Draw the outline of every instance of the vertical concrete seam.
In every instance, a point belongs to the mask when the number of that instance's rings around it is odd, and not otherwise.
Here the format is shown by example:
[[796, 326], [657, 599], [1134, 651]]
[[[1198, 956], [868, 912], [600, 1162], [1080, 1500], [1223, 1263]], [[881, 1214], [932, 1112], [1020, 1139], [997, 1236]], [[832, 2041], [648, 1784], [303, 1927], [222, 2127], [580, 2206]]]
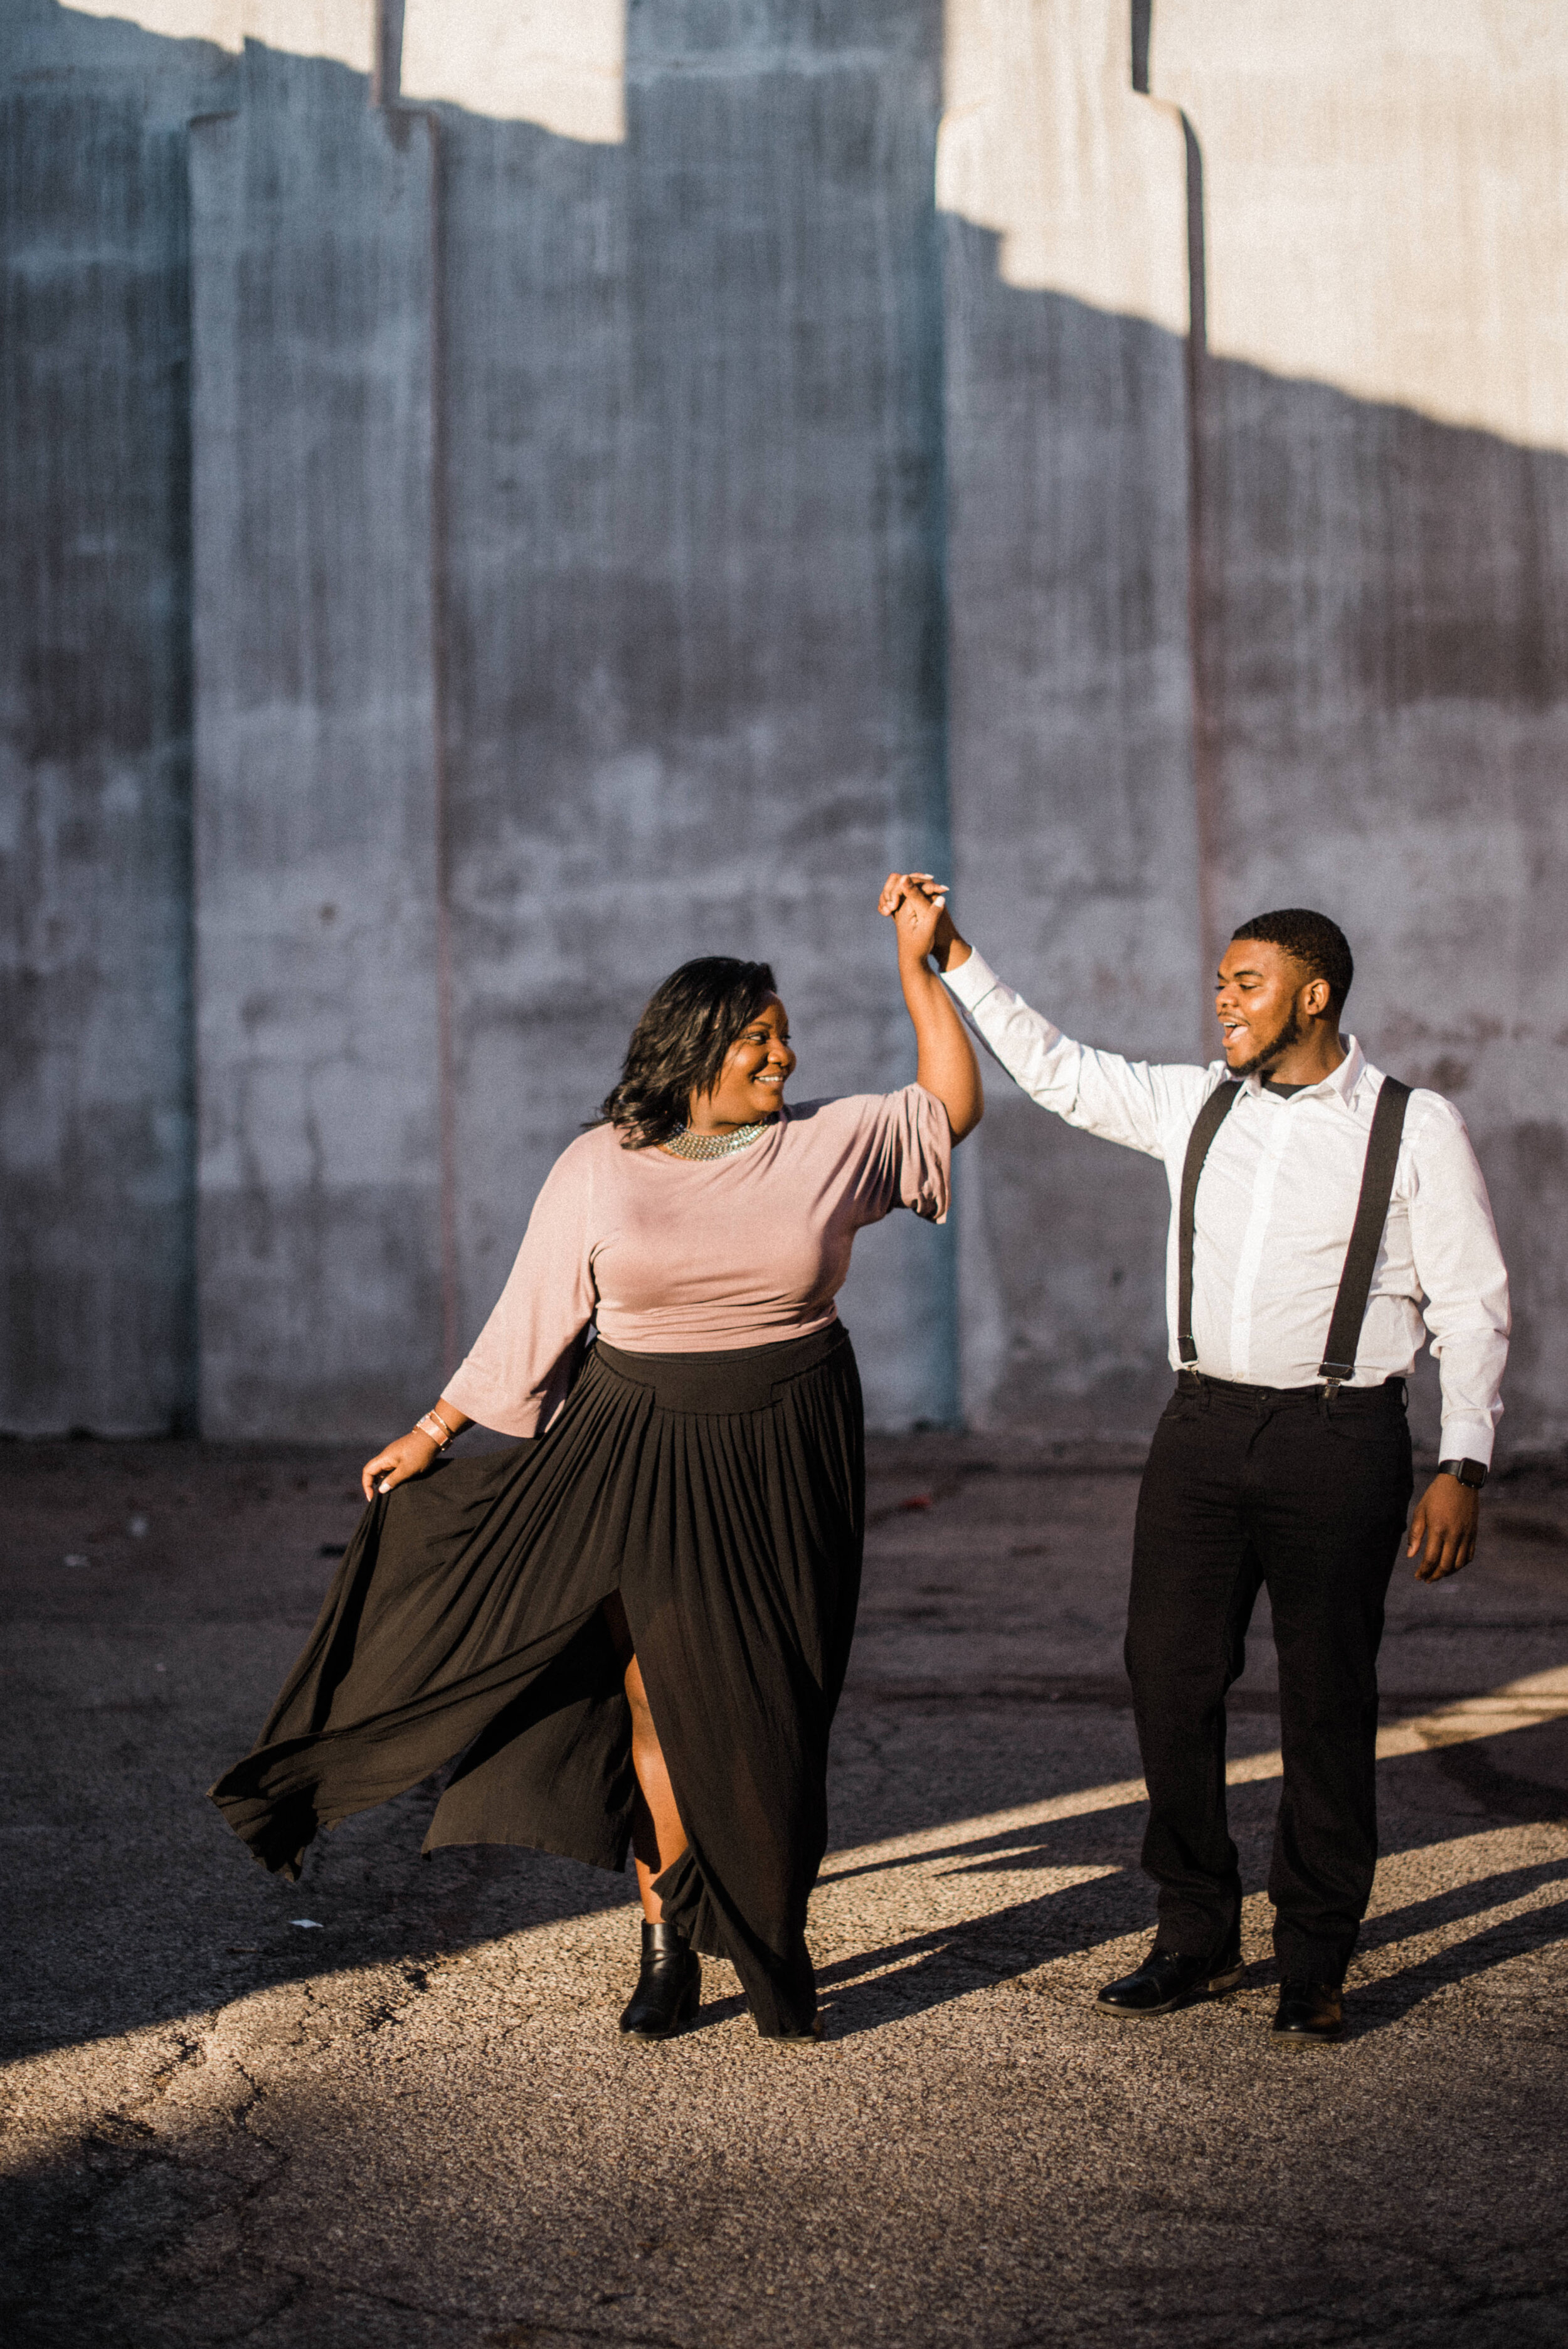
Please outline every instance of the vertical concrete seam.
[[401, 103], [401, 62], [406, 0], [376, 0], [371, 104], [426, 129], [429, 178], [429, 446], [430, 482], [428, 578], [431, 639], [432, 741], [438, 1069], [439, 1285], [443, 1375], [458, 1360], [458, 1304], [456, 1207], [456, 1134], [448, 740], [448, 534], [444, 376], [444, 254], [439, 119], [432, 109], [405, 109]]
[[197, 261], [191, 200], [191, 181], [195, 151], [200, 137], [240, 118], [239, 107], [207, 110], [189, 117], [186, 125], [186, 196], [189, 250], [187, 296], [190, 312], [188, 390], [191, 420], [187, 450], [190, 487], [191, 698], [191, 701], [190, 898], [191, 962], [191, 1238], [192, 1432], [199, 1437], [206, 1433], [206, 1322], [202, 1279], [203, 1205], [201, 1174], [203, 1106], [201, 1036], [204, 977], [201, 945], [202, 797], [198, 725], [201, 696], [197, 635], [200, 583], [198, 569], [200, 545], [198, 418], [201, 388], [196, 323]]
[[177, 215], [181, 251], [179, 277], [180, 339], [183, 353], [180, 467], [182, 492], [181, 564], [184, 608], [181, 628], [183, 740], [182, 773], [183, 832], [181, 1049], [185, 1132], [183, 1177], [184, 1194], [180, 1322], [184, 1358], [168, 1433], [176, 1437], [200, 1433], [200, 1285], [198, 1261], [198, 1009], [196, 954], [194, 478], [194, 330], [190, 146], [191, 127], [188, 121], [177, 129]]
[[[1178, 109], [1185, 148], [1189, 278], [1189, 324], [1187, 344], [1188, 436], [1188, 589], [1189, 649], [1191, 675], [1192, 745], [1202, 976], [1205, 989], [1220, 957], [1221, 945], [1214, 887], [1218, 823], [1217, 781], [1205, 653], [1206, 591], [1205, 556], [1207, 510], [1204, 436], [1207, 382], [1206, 261], [1202, 150], [1194, 128], [1185, 110]], [[1209, 1032], [1205, 1022], [1201, 1031], [1206, 1044]]]
[[388, 109], [398, 106], [401, 91], [401, 53], [403, 43], [405, 0], [375, 0], [370, 101], [373, 108]]
[[430, 401], [431, 405], [430, 588], [435, 854], [441, 1336], [445, 1374], [459, 1360], [455, 1061], [450, 865], [450, 790], [448, 716], [449, 696], [447, 450], [444, 354], [445, 284], [440, 131], [438, 117], [427, 111], [430, 176]]
[[1132, 88], [1136, 94], [1150, 95], [1150, 55], [1152, 30], [1152, 0], [1130, 0], [1130, 44]]
[[[1213, 735], [1210, 721], [1205, 651], [1205, 493], [1204, 440], [1207, 346], [1206, 256], [1202, 149], [1186, 110], [1157, 97], [1152, 88], [1153, 0], [1130, 0], [1130, 85], [1180, 121], [1185, 161], [1189, 315], [1186, 356], [1187, 429], [1187, 594], [1192, 772], [1201, 995], [1205, 995], [1222, 947], [1214, 894], [1218, 836], [1218, 789]], [[1206, 1016], [1199, 1014], [1199, 1058], [1208, 1058], [1210, 1037]]]
[[[952, 632], [950, 557], [950, 498], [947, 440], [947, 293], [941, 215], [936, 203], [935, 135], [939, 135], [942, 109], [940, 91], [934, 113], [926, 245], [926, 298], [934, 344], [929, 380], [926, 425], [933, 471], [929, 497], [932, 618], [936, 640], [931, 650], [936, 674], [937, 704], [924, 825], [934, 868], [950, 884], [954, 880], [955, 836], [952, 781]], [[938, 1276], [941, 1286], [938, 1344], [939, 1424], [962, 1430], [966, 1425], [963, 1305], [959, 1253], [959, 1195], [955, 1182], [949, 1227], [938, 1239]]]

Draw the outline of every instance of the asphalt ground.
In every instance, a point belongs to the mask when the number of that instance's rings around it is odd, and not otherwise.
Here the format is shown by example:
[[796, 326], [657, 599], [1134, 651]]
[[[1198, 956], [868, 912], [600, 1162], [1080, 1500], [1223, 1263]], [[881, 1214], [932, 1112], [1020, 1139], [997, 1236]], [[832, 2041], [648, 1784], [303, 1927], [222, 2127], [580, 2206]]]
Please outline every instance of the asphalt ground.
[[[1117, 2024], [1092, 2011], [1093, 1991], [1145, 1947], [1152, 1899], [1138, 1870], [1138, 1762], [1119, 1654], [1134, 1464], [934, 1436], [874, 1445], [866, 1601], [834, 1750], [832, 1851], [811, 1916], [830, 2037], [805, 2053], [759, 2042], [726, 1966], [707, 1963], [699, 2025], [652, 2049], [616, 2033], [638, 1953], [631, 1882], [526, 1852], [417, 1853], [434, 1793], [424, 1787], [322, 1839], [298, 1888], [265, 1878], [203, 1801], [203, 1786], [251, 1741], [356, 1516], [353, 1456], [185, 1445], [10, 1444], [0, 1450], [7, 1632], [0, 1864], [7, 1891], [2, 2323], [12, 2349], [164, 2349], [244, 2341], [261, 2349], [568, 2349], [568, 2344], [1562, 2344], [1568, 2337], [1563, 2100], [1568, 2069], [1568, 1485], [1541, 1469], [1488, 1490], [1478, 1564], [1437, 1590], [1398, 1572], [1384, 1658], [1383, 1862], [1336, 2047], [1277, 2046], [1266, 1899], [1249, 1898], [1241, 1991], [1159, 2023]], [[1264, 1623], [1232, 1707], [1233, 1815], [1249, 1887], [1262, 1887], [1277, 1785], [1272, 1657]]]

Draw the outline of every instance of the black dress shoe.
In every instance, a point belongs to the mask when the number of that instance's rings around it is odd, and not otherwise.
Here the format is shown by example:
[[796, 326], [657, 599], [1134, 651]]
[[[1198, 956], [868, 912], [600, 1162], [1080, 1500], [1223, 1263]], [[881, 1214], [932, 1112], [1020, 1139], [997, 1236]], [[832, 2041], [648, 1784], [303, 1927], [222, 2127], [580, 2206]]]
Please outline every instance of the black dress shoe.
[[1338, 2036], [1343, 2028], [1342, 1992], [1338, 1984], [1288, 1981], [1283, 1985], [1272, 2032], [1286, 2044], [1331, 2040]]
[[698, 2013], [701, 1971], [699, 1961], [677, 1926], [662, 1920], [642, 1923], [642, 1968], [632, 1997], [620, 2019], [619, 2030], [644, 2043], [661, 2040], [672, 2035]]
[[1217, 1963], [1210, 1959], [1156, 1949], [1140, 1968], [1128, 1976], [1108, 1984], [1099, 1992], [1096, 2002], [1098, 2010], [1120, 2019], [1137, 2019], [1171, 2013], [1201, 1996], [1222, 1994], [1237, 1986], [1244, 1970], [1235, 1949], [1228, 1950]]

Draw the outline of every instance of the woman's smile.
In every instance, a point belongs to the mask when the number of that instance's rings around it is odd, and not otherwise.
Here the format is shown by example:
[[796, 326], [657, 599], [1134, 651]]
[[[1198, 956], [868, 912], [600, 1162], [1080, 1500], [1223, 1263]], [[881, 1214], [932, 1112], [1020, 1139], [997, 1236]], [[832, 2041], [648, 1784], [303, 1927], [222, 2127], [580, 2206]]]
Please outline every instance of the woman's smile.
[[694, 1127], [717, 1129], [749, 1123], [778, 1113], [783, 1090], [797, 1063], [789, 1040], [788, 1017], [781, 1000], [772, 996], [728, 1050], [717, 1084], [706, 1099], [692, 1098], [691, 1123]]

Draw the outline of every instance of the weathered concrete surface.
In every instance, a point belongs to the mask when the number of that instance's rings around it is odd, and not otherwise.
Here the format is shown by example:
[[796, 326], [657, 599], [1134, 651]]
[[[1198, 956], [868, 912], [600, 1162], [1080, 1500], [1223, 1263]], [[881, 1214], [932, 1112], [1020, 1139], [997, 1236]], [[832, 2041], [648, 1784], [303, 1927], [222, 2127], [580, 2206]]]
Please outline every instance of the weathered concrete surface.
[[[15, 236], [6, 778], [8, 1276], [4, 1426], [160, 1428], [201, 1389], [210, 1428], [262, 1434], [403, 1419], [488, 1309], [545, 1165], [608, 1085], [631, 1016], [666, 965], [707, 944], [773, 955], [804, 1047], [804, 1089], [886, 1084], [909, 1071], [901, 1012], [868, 894], [894, 858], [954, 864], [962, 909], [995, 959], [1072, 1027], [1140, 1053], [1202, 1050], [1205, 963], [1222, 932], [1266, 900], [1319, 900], [1343, 917], [1362, 957], [1351, 1019], [1377, 1057], [1454, 1093], [1472, 1123], [1514, 1267], [1519, 1319], [1504, 1444], [1550, 1446], [1568, 1436], [1568, 994], [1563, 944], [1565, 471], [1562, 198], [1568, 19], [1533, 0], [1300, 11], [1279, 0], [863, 0], [826, 12], [776, 0], [410, 8], [407, 95], [438, 102], [397, 131], [367, 117], [370, 10], [355, 0], [131, 0], [0, 1]], [[997, 1084], [961, 1186], [962, 1292], [951, 1238], [896, 1222], [864, 1243], [850, 1298], [873, 1416], [1111, 1430], [1147, 1425], [1162, 1382], [1158, 1173], [1055, 1128]], [[190, 1000], [190, 474], [201, 489], [202, 960]], [[231, 341], [228, 420], [186, 393], [189, 306]], [[282, 188], [225, 212], [209, 167], [232, 148], [287, 161]], [[204, 1138], [199, 1318], [189, 1131], [198, 1018]], [[229, 111], [194, 136], [199, 265], [191, 290], [180, 165], [191, 118]], [[434, 1046], [436, 927], [451, 918], [450, 1019]], [[1152, 18], [1150, 96], [1132, 92], [1132, 26]], [[1191, 398], [1189, 224], [1202, 295]]]
[[398, 0], [396, 13], [401, 16], [400, 82], [403, 98], [409, 101], [443, 100], [493, 119], [529, 121], [570, 140], [618, 144], [625, 139], [626, 0], [575, 0], [568, 11], [545, 0], [466, 0], [459, 9], [444, 0]]
[[107, 1433], [159, 1432], [192, 1416], [191, 1102], [188, 275], [184, 236], [182, 129], [203, 78], [170, 46], [98, 26], [67, 46], [53, 5], [7, 6], [0, 22], [0, 958], [5, 1004], [0, 1148], [1, 1426], [32, 1433], [87, 1423]]
[[1508, 1384], [1508, 1442], [1553, 1445], [1568, 1433], [1568, 1286], [1561, 1247], [1568, 1196], [1568, 952], [1558, 911], [1568, 885], [1568, 377], [1561, 359], [1568, 295], [1563, 176], [1551, 158], [1568, 121], [1568, 25], [1558, 13], [1477, 0], [1377, 15], [1347, 5], [1315, 16], [1311, 42], [1288, 0], [1256, 6], [1156, 0], [1150, 87], [1187, 109], [1202, 155], [1207, 357], [1196, 374], [1195, 620], [1203, 853], [1219, 929], [1267, 904], [1318, 903], [1342, 920], [1361, 966], [1347, 1019], [1385, 1065], [1457, 1099], [1487, 1173], [1513, 1279], [1517, 1333]]
[[[1198, 839], [1190, 782], [1191, 745], [1181, 346], [1154, 326], [1000, 281], [993, 237], [954, 222], [948, 239], [954, 819], [959, 917], [1007, 979], [1072, 1032], [1153, 1058], [1191, 1059], [1208, 1047], [1199, 1033]], [[1165, 1384], [1162, 1257], [1169, 1195], [1157, 1164], [1068, 1131], [993, 1070], [965, 1205], [962, 1281], [965, 1414], [973, 1422], [1127, 1430], [1152, 1423]]]
[[360, 0], [65, 0], [69, 15], [129, 19], [150, 32], [183, 42], [206, 44], [239, 55], [249, 42], [301, 57], [333, 60], [367, 77], [372, 69], [376, 20], [381, 12], [374, 0], [368, 7]]
[[[252, 1733], [354, 1519], [353, 1456], [233, 1448], [36, 1446], [5, 1458], [5, 1560], [13, 1619], [3, 1845], [15, 1923], [7, 1943], [6, 2331], [19, 2349], [169, 2349], [244, 2336], [267, 2349], [620, 2344], [1190, 2344], [1191, 2349], [1557, 2343], [1568, 2315], [1561, 2213], [1568, 1865], [1568, 1494], [1542, 1481], [1487, 1494], [1483, 1561], [1440, 1592], [1396, 1577], [1384, 1674], [1391, 1743], [1414, 1748], [1381, 1768], [1384, 1859], [1340, 2048], [1276, 2051], [1263, 1896], [1247, 1903], [1248, 1980], [1235, 1997], [1148, 2029], [1106, 2024], [1087, 2005], [1095, 1985], [1140, 1947], [1150, 1904], [1137, 1869], [1136, 1756], [1118, 1654], [1133, 1475], [933, 1438], [875, 1450], [866, 1607], [834, 1751], [833, 1846], [811, 1920], [833, 2037], [806, 2055], [758, 2043], [723, 1967], [710, 1967], [702, 2026], [665, 2049], [628, 2049], [614, 2028], [634, 1964], [635, 1920], [624, 1883], [529, 1854], [416, 1856], [428, 1789], [329, 1837], [294, 1890], [262, 1877], [201, 1801], [200, 1788]], [[1232, 1752], [1260, 1771], [1279, 1733], [1263, 1642], [1233, 1702]], [[1232, 1795], [1249, 1888], [1262, 1883], [1277, 1780], [1259, 1776]], [[1453, 1701], [1544, 1672], [1534, 1695], [1480, 1722]]]
[[[956, 0], [947, 13], [946, 104], [937, 192], [947, 212], [945, 323], [953, 824], [960, 916], [1006, 978], [1068, 1030], [1150, 1057], [1191, 1058], [1200, 1048], [1200, 875], [1191, 769], [1193, 714], [1188, 611], [1187, 253], [1183, 137], [1174, 116], [1132, 92], [1129, 10], [1108, 0], [999, 8]], [[995, 1074], [965, 1188], [962, 1278], [965, 1410], [969, 1422], [1126, 1430], [1152, 1423], [1163, 1386], [1164, 1179], [1152, 1163], [1069, 1133]]]
[[[1277, 903], [1321, 904], [1345, 924], [1361, 964], [1348, 1021], [1385, 1066], [1455, 1095], [1473, 1128], [1514, 1274], [1517, 1328], [1504, 1443], [1552, 1446], [1567, 1432], [1568, 1295], [1560, 1255], [1568, 1163], [1568, 961], [1556, 913], [1566, 882], [1563, 773], [1568, 745], [1568, 411], [1560, 349], [1567, 287], [1556, 153], [1568, 121], [1568, 39], [1560, 13], [1473, 0], [1441, 8], [1297, 10], [1285, 0], [1155, 0], [1149, 98], [1132, 97], [1129, 11], [1116, 0], [953, 0], [940, 198], [953, 212], [947, 316], [954, 830], [964, 911], [994, 961], [1071, 1030], [1139, 1056], [1210, 1054], [1201, 976], [1236, 921]], [[1157, 1178], [1003, 1098], [980, 1137], [963, 1269], [965, 1408], [975, 1421], [1128, 1426], [1144, 1421], [1162, 1379], [1156, 1254], [1167, 1205]], [[1173, 222], [1191, 197], [1197, 234], [1193, 395], [1171, 283]]]
[[1558, 160], [1568, 130], [1568, 41], [1552, 0], [1390, 0], [1370, 12], [1353, 0], [1321, 0], [1309, 16], [1285, 0], [1152, 0], [1148, 78], [1152, 93], [1188, 110], [1204, 151], [1207, 341], [1216, 354], [1284, 376], [1326, 382], [1377, 407], [1394, 405], [1522, 445], [1568, 450], [1568, 191]]
[[[454, 954], [455, 1222], [464, 1340], [493, 1303], [547, 1166], [613, 1082], [635, 1012], [672, 963], [703, 950], [773, 959], [801, 1051], [801, 1096], [903, 1082], [913, 1065], [874, 887], [896, 858], [944, 856], [940, 467], [941, 325], [932, 185], [939, 31], [936, 7], [864, 0], [851, 9], [661, 5], [629, 20], [625, 147], [584, 143], [441, 108], [448, 525], [448, 727]], [[898, 1220], [863, 1243], [850, 1297], [873, 1419], [894, 1424], [957, 1414], [950, 1237]]]
[[[789, 7], [639, 11], [627, 43], [624, 144], [557, 135], [517, 119], [518, 89], [500, 74], [494, 120], [449, 104], [388, 122], [368, 118], [341, 10], [159, 2], [113, 36], [135, 56], [206, 59], [213, 88], [187, 110], [233, 113], [191, 134], [196, 388], [201, 1396], [210, 1433], [381, 1432], [420, 1402], [493, 1302], [543, 1171], [610, 1085], [634, 1012], [671, 962], [708, 947], [771, 955], [799, 1029], [807, 1091], [901, 1082], [913, 1063], [874, 887], [894, 861], [944, 862], [940, 287], [931, 178], [939, 98], [940, 12], [874, 0], [806, 24]], [[894, 1227], [869, 1237], [851, 1295], [873, 1417], [895, 1423], [956, 1415], [954, 1236]], [[452, 874], [451, 1095], [437, 1132], [436, 833]], [[50, 9], [51, 64], [68, 84], [111, 27]], [[32, 1429], [93, 1416], [77, 1387], [15, 1422]], [[442, 792], [431, 748], [433, 676], [445, 651]], [[190, 1291], [188, 1221], [161, 1234]], [[442, 151], [438, 191], [423, 176], [433, 119]], [[34, 1350], [19, 1343], [15, 1383], [34, 1378]]]
[[441, 1322], [441, 1049], [433, 576], [433, 151], [428, 120], [368, 109], [359, 78], [251, 47], [238, 76], [236, 111], [195, 125], [191, 142], [195, 445], [196, 882], [201, 1426], [217, 1436], [266, 1428], [316, 1438], [406, 1422], [447, 1368]]

